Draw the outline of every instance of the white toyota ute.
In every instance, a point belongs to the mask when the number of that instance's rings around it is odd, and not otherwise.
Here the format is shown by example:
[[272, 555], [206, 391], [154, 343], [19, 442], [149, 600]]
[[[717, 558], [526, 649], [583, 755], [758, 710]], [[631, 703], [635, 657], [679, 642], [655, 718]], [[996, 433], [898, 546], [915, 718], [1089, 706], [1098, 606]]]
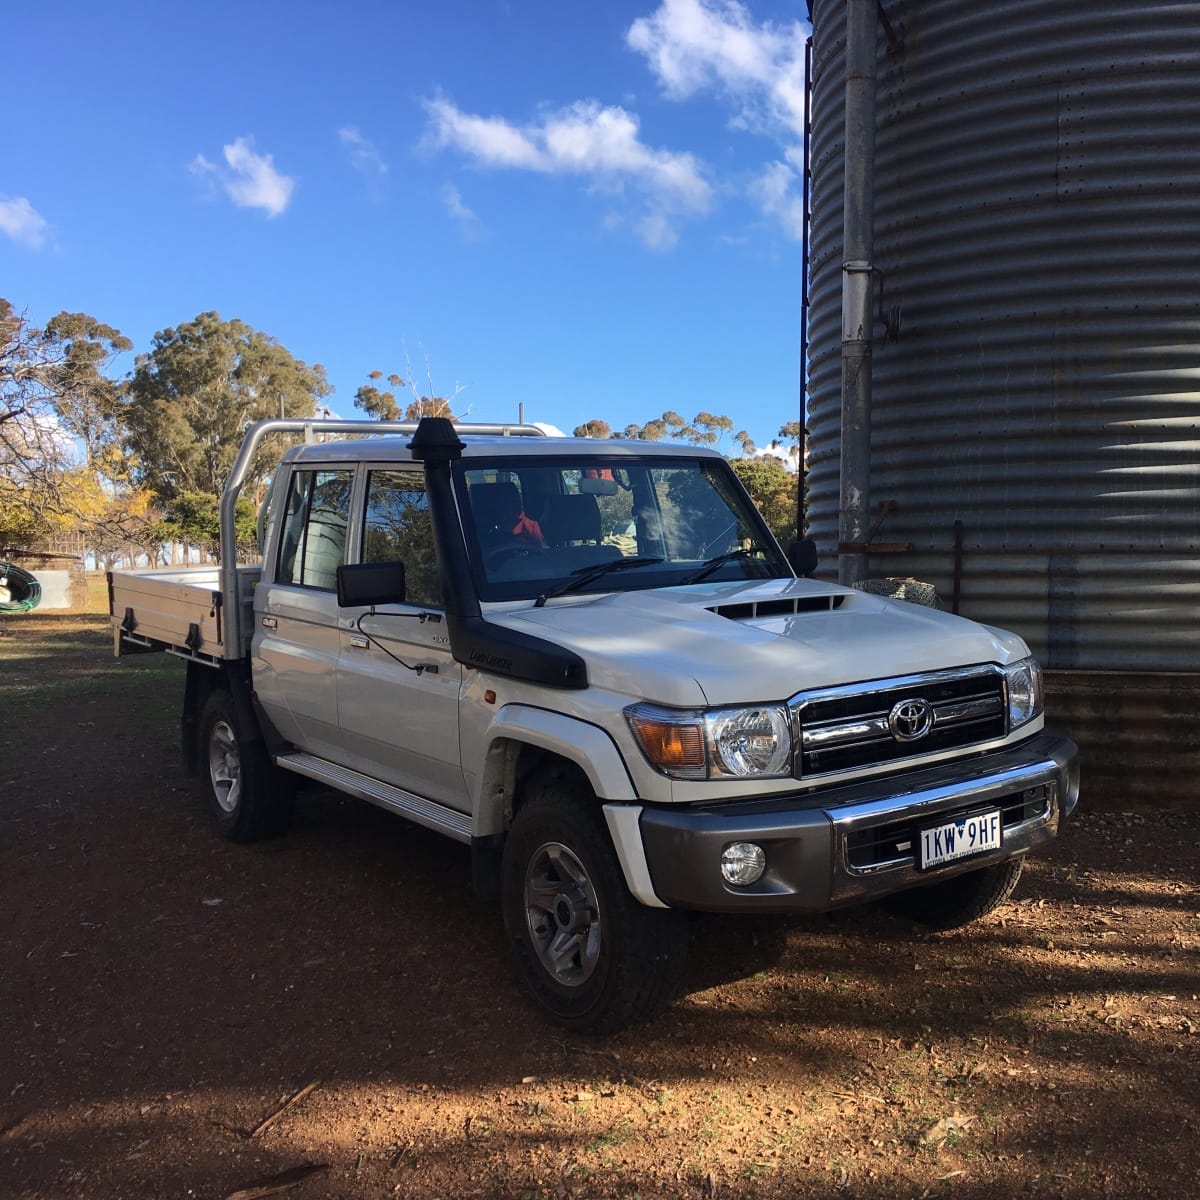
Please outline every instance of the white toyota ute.
[[[476, 891], [499, 902], [520, 981], [553, 1019], [572, 1027], [608, 1032], [661, 1009], [682, 985], [689, 911], [756, 914], [821, 911], [873, 901], [932, 928], [949, 929], [985, 915], [1012, 894], [1026, 855], [1055, 837], [1079, 798], [1076, 746], [1044, 728], [1041, 671], [1020, 637], [940, 611], [817, 581], [811, 542], [781, 550], [725, 459], [713, 451], [651, 442], [543, 437], [535, 427], [477, 427], [428, 418], [416, 426], [267, 420], [250, 429], [222, 499], [222, 566], [111, 573], [110, 600], [116, 653], [164, 650], [187, 659], [182, 725], [185, 760], [201, 777], [219, 833], [240, 842], [283, 832], [301, 777], [372, 802], [469, 847]], [[269, 433], [306, 433], [277, 463], [260, 524], [261, 564], [239, 566], [233, 532], [235, 504], [255, 453]]]

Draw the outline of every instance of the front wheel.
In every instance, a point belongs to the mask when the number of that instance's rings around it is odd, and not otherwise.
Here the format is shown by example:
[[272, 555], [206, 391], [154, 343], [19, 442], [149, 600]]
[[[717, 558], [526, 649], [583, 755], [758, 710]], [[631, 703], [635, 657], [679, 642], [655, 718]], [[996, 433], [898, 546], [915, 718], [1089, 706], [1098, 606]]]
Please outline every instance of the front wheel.
[[563, 772], [549, 771], [533, 780], [506, 841], [501, 868], [501, 899], [507, 935], [524, 988], [560, 1025], [607, 1034], [654, 1013], [672, 1000], [681, 984], [687, 949], [687, 922], [685, 913], [644, 907], [630, 895], [596, 799]]
[[228, 692], [218, 689], [212, 693], [205, 704], [200, 724], [200, 757], [209, 810], [222, 837], [235, 842], [248, 842], [284, 833], [290, 824], [294, 805], [295, 787], [291, 777], [273, 764], [255, 730], [245, 729]]
[[1003, 863], [968, 872], [940, 882], [896, 893], [883, 900], [883, 906], [892, 914], [906, 918], [936, 931], [958, 928], [988, 914], [1011, 896], [1022, 874], [1023, 859], [1017, 858]]

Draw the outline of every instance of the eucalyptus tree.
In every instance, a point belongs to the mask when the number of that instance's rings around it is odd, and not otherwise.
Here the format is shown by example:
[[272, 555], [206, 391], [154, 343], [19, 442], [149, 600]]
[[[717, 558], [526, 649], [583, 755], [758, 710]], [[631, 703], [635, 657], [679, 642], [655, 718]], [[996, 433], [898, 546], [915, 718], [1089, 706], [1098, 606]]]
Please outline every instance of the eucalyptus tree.
[[[759, 454], [751, 435], [743, 428], [732, 435], [743, 457], [731, 458], [731, 464], [777, 538], [785, 545], [796, 538], [799, 521], [799, 480], [796, 473], [789, 470], [780, 457], [769, 452]], [[607, 421], [596, 417], [574, 428], [576, 437], [609, 438], [649, 441], [682, 441], [693, 445], [716, 446], [723, 435], [734, 430], [735, 422], [728, 416], [701, 410], [689, 422], [676, 410], [669, 410], [643, 424], [632, 423], [615, 432]], [[799, 447], [805, 432], [800, 422], [791, 422], [781, 428], [774, 446], [784, 443]]]
[[[245, 428], [258, 420], [273, 417], [309, 418], [315, 416], [318, 403], [333, 392], [322, 366], [304, 364], [274, 338], [236, 319], [225, 321], [215, 312], [205, 312], [189, 322], [155, 333], [151, 350], [137, 358], [134, 372], [123, 390], [123, 417], [127, 448], [135, 459], [137, 475], [168, 505], [182, 494], [218, 496], [239, 450]], [[250, 474], [251, 482], [260, 481], [271, 465], [266, 455]]]
[[459, 420], [452, 410], [455, 396], [449, 399], [434, 395], [423, 395], [409, 376], [408, 380], [393, 372], [385, 377], [379, 369], [368, 372], [368, 382], [356, 389], [354, 405], [374, 420], [415, 422], [426, 416], [444, 417]]
[[111, 502], [114, 489], [124, 482], [124, 457], [119, 452], [119, 387], [110, 375], [115, 359], [132, 345], [118, 330], [85, 314], [61, 312], [41, 327], [33, 323], [6, 299], [0, 299], [0, 547], [15, 548], [61, 528], [84, 526]]

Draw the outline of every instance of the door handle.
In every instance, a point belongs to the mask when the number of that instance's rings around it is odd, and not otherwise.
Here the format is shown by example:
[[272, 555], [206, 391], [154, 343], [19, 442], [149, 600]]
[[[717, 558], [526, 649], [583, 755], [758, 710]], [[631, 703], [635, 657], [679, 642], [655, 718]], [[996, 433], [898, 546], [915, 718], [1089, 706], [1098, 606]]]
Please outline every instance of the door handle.
[[369, 639], [361, 636], [352, 636], [349, 640], [350, 648], [365, 649], [369, 648]]
[[262, 626], [269, 629], [276, 629], [278, 623], [276, 618], [268, 616], [264, 616], [261, 621]]

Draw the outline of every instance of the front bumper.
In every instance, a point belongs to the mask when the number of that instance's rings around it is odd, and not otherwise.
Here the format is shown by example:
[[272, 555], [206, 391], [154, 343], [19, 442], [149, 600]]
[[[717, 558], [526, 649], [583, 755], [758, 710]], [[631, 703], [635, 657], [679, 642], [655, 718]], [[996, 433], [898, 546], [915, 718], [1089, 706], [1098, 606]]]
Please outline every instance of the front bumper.
[[[702, 807], [642, 809], [640, 816], [641, 842], [655, 898], [668, 906], [722, 912], [814, 912], [869, 901], [890, 893], [1011, 859], [1053, 839], [1077, 803], [1079, 786], [1077, 748], [1069, 739], [1045, 733], [1014, 747], [928, 769], [767, 800], [725, 803]], [[1002, 809], [1002, 848], [929, 871], [917, 870], [914, 855], [918, 827], [930, 819], [974, 811], [982, 807]], [[767, 854], [767, 870], [757, 883], [743, 888], [726, 884], [720, 872], [723, 848], [740, 840], [759, 844]]]

